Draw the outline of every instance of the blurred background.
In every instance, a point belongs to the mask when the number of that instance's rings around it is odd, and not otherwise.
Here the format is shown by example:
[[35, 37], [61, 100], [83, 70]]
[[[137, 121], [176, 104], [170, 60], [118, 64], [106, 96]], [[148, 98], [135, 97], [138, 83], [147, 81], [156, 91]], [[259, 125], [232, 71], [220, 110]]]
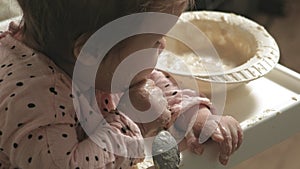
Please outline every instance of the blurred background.
[[[242, 15], [255, 21], [264, 26], [275, 39], [277, 42], [281, 51], [281, 55], [280, 64], [300, 73], [300, 18], [300, 0], [196, 0], [195, 10], [210, 10], [231, 12]], [[283, 142], [255, 156], [233, 168], [234, 169], [300, 169], [300, 164], [299, 158], [300, 156], [300, 133], [299, 133]], [[20, 15], [20, 12], [16, 3], [15, 0], [0, 0], [0, 21], [15, 16]]]

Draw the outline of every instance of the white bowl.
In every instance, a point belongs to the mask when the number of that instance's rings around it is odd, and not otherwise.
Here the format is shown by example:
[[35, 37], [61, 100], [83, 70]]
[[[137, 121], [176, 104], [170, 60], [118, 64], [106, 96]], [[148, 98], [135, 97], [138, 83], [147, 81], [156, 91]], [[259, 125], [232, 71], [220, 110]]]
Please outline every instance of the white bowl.
[[[199, 12], [189, 12], [183, 13], [176, 25], [176, 29], [171, 31], [173, 35], [184, 35], [188, 37], [189, 44], [187, 44], [180, 39], [171, 37], [166, 37], [167, 40], [166, 51], [159, 56], [157, 68], [170, 73], [176, 80], [181, 85], [185, 87], [194, 88], [190, 81], [195, 80], [201, 92], [210, 95], [212, 91], [218, 91], [223, 89], [225, 84], [228, 91], [240, 85], [263, 76], [271, 70], [278, 63], [280, 54], [277, 44], [270, 34], [260, 25], [244, 17], [229, 13], [205, 11]], [[204, 33], [211, 43], [219, 57], [217, 61], [215, 57], [201, 55], [197, 55], [206, 50], [202, 47], [208, 45], [199, 41], [189, 28], [183, 26], [191, 23]], [[173, 53], [175, 57], [182, 59], [188, 66], [188, 71], [184, 66], [183, 62], [175, 59], [171, 56], [169, 52]], [[195, 52], [195, 47], [191, 50], [190, 44], [198, 46]]]

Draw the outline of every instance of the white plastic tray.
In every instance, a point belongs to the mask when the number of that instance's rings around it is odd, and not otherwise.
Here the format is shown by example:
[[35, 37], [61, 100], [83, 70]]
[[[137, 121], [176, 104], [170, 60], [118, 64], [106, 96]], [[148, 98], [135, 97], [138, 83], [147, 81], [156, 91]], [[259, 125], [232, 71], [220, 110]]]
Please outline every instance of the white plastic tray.
[[228, 92], [225, 110], [225, 114], [230, 114], [240, 121], [244, 131], [244, 142], [240, 148], [231, 158], [226, 168], [218, 163], [217, 145], [213, 143], [209, 144], [202, 156], [197, 156], [184, 152], [182, 169], [198, 169], [200, 168], [209, 169], [230, 168], [247, 159], [284, 140], [300, 131], [300, 74], [296, 73], [281, 65], [277, 65], [271, 72], [264, 77], [253, 81], [238, 88]]

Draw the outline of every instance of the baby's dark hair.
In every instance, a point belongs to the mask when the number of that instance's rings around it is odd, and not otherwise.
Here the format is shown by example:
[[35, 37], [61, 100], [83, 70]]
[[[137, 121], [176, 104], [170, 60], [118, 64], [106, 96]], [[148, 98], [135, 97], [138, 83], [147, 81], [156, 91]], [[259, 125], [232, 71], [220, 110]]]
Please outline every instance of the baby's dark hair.
[[23, 11], [23, 19], [20, 26], [21, 28], [21, 35], [24, 43], [33, 48], [44, 53], [55, 61], [56, 59], [52, 57], [61, 57], [73, 55], [73, 51], [79, 37], [85, 34], [90, 35], [109, 22], [126, 15], [139, 12], [152, 11], [158, 12], [163, 11], [164, 6], [161, 4], [172, 5], [172, 3], [186, 3], [192, 0], [18, 0], [20, 6]]

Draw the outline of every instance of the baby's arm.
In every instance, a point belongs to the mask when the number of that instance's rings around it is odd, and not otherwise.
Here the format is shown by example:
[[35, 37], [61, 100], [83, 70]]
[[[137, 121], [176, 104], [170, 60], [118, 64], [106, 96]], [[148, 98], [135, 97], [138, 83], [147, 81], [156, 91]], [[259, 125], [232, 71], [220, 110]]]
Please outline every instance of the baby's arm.
[[[90, 136], [94, 138], [94, 140], [87, 138], [81, 141], [78, 141], [74, 124], [60, 124], [45, 126], [36, 129], [26, 133], [17, 132], [15, 135], [15, 139], [11, 144], [10, 149], [5, 150], [10, 156], [13, 167], [16, 167], [24, 169], [38, 169], [42, 168], [61, 169], [96, 169], [128, 168], [141, 160], [132, 158], [140, 153], [141, 157], [143, 153], [143, 143], [137, 126], [124, 116], [118, 113], [111, 113], [111, 117], [107, 117], [107, 119], [112, 119], [107, 121], [110, 126], [110, 128], [100, 125], [93, 135]], [[125, 152], [124, 156], [119, 156], [112, 153], [113, 152], [121, 152]], [[124, 137], [131, 139], [131, 142], [126, 142], [121, 138]], [[117, 134], [122, 137], [114, 137], [111, 133]], [[127, 126], [126, 130], [123, 130], [120, 126]], [[95, 141], [102, 145], [100, 146], [93, 141]]]

